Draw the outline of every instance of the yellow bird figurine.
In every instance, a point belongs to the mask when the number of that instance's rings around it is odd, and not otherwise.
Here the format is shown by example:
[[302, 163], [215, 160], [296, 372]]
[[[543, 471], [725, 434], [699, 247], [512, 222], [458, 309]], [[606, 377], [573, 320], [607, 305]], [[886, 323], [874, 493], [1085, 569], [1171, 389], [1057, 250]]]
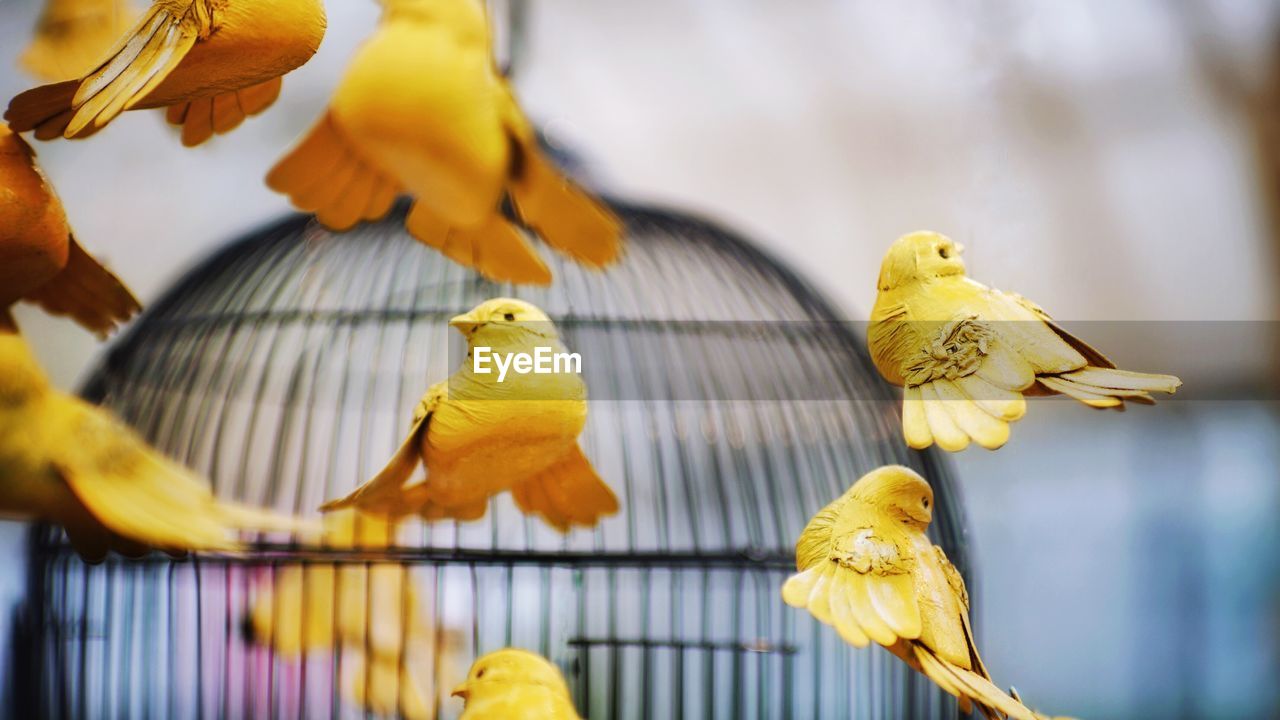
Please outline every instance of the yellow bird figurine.
[[816, 619], [835, 628], [846, 642], [862, 648], [875, 641], [959, 700], [965, 713], [975, 705], [989, 718], [1011, 717], [1026, 720], [1043, 718], [993, 684], [976, 649], [968, 615], [968, 597], [963, 579], [941, 550], [925, 537], [933, 509], [933, 493], [927, 482], [910, 468], [886, 465], [867, 474], [810, 520], [797, 541], [797, 572], [784, 583], [781, 596], [791, 607], [807, 608]]
[[62, 525], [75, 549], [90, 563], [102, 560], [110, 548], [128, 556], [144, 555], [150, 547], [170, 551], [237, 551], [242, 545], [233, 537], [237, 530], [292, 531], [305, 527], [304, 523], [267, 512], [216, 500], [207, 485], [189, 471], [157, 453], [107, 411], [53, 389], [20, 336], [9, 312], [0, 310], [0, 515], [49, 521]]
[[1020, 419], [1027, 409], [1024, 395], [1061, 393], [1096, 408], [1123, 408], [1125, 400], [1153, 403], [1151, 392], [1173, 393], [1182, 383], [1176, 376], [1120, 371], [1106, 357], [1053, 322], [1045, 311], [1022, 296], [990, 288], [967, 277], [961, 246], [937, 232], [915, 232], [899, 238], [888, 251], [881, 268], [868, 338], [871, 355], [883, 377], [904, 388], [903, 429], [908, 446], [923, 449], [935, 442], [946, 451], [960, 451], [972, 440], [989, 450], [1001, 447], [1009, 437], [1009, 423]]
[[384, 10], [379, 29], [359, 50], [335, 92], [328, 109], [304, 139], [269, 172], [266, 183], [333, 230], [346, 230], [361, 221], [384, 217], [398, 193], [406, 193], [416, 199], [405, 223], [413, 237], [493, 280], [548, 285], [552, 275], [531, 244], [502, 211], [503, 199], [509, 199], [519, 220], [556, 249], [589, 266], [601, 267], [615, 260], [621, 249], [621, 225], [611, 212], [562, 175], [541, 152], [534, 132], [508, 85], [495, 68], [483, 3], [479, 0], [382, 0]]
[[[429, 720], [434, 716], [430, 688], [435, 673], [421, 655], [436, 650], [436, 630], [424, 620], [416, 586], [407, 567], [393, 562], [316, 563], [285, 565], [274, 569], [269, 581], [259, 583], [246, 621], [255, 641], [282, 657], [299, 656], [310, 651], [343, 652], [343, 687], [346, 698], [376, 716], [399, 716], [411, 720]], [[307, 543], [337, 550], [378, 550], [394, 543], [396, 526], [385, 518], [346, 511], [325, 516], [323, 537], [306, 539]], [[456, 652], [457, 632], [442, 632], [439, 651], [443, 661]]]
[[5, 117], [16, 132], [34, 131], [37, 139], [82, 138], [97, 132], [125, 110], [165, 107], [169, 122], [183, 126], [182, 142], [189, 147], [200, 144], [216, 133], [230, 132], [248, 116], [262, 112], [277, 99], [282, 76], [307, 62], [319, 46], [325, 30], [325, 15], [321, 0], [156, 0], [99, 64], [82, 77], [29, 90], [12, 99]]
[[[417, 406], [410, 432], [394, 457], [378, 475], [345, 498], [324, 505], [326, 511], [352, 507], [395, 516], [416, 513], [427, 519], [476, 520], [484, 515], [490, 497], [510, 489], [519, 508], [527, 514], [541, 514], [548, 523], [564, 533], [573, 525], [594, 526], [602, 516], [618, 511], [617, 498], [596, 472], [576, 442], [587, 417], [587, 386], [575, 371], [516, 373], [514, 364], [520, 354], [565, 354], [555, 327], [541, 309], [520, 300], [499, 297], [485, 302], [449, 322], [466, 336], [469, 347], [468, 360], [447, 380], [431, 387]], [[420, 462], [426, 466], [426, 479], [405, 487]], [[477, 350], [493, 361], [478, 368], [473, 358]], [[495, 365], [505, 358], [509, 369], [504, 379]]]
[[82, 249], [71, 234], [63, 208], [52, 188], [36, 164], [34, 152], [22, 138], [0, 122], [0, 312], [19, 301], [32, 301], [54, 315], [68, 315], [86, 328], [102, 337], [138, 312], [140, 305], [126, 287], [94, 258]]
[[49, 82], [56, 82], [79, 77], [95, 69], [125, 30], [130, 27], [137, 15], [129, 0], [46, 0], [45, 7], [39, 18], [33, 40], [20, 58], [20, 62], [27, 71], [39, 79]]
[[463, 698], [465, 705], [459, 720], [579, 720], [567, 684], [558, 668], [541, 656], [528, 651], [514, 648], [506, 648], [488, 654], [476, 660], [468, 673], [466, 681], [453, 690], [452, 695]]

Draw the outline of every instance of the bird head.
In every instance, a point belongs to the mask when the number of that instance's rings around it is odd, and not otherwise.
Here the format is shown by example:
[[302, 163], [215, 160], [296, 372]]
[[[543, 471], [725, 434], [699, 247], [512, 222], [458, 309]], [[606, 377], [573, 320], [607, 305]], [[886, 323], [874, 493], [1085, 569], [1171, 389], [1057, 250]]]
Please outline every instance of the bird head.
[[879, 290], [886, 291], [901, 287], [916, 281], [954, 275], [965, 275], [965, 265], [961, 257], [964, 247], [942, 234], [930, 231], [918, 231], [904, 235], [896, 240], [887, 253], [882, 263], [878, 284]]
[[933, 508], [933, 491], [924, 478], [910, 468], [898, 465], [889, 465], [869, 472], [857, 481], [849, 492], [854, 498], [886, 511], [907, 525], [923, 530], [931, 523]]
[[482, 303], [466, 313], [453, 317], [448, 324], [460, 331], [471, 345], [501, 346], [541, 338], [547, 340], [558, 340], [558, 335], [555, 326], [544, 312], [532, 304], [520, 300], [508, 298], [495, 298]]
[[486, 692], [499, 691], [515, 686], [542, 686], [569, 697], [569, 689], [558, 668], [540, 655], [518, 648], [506, 648], [485, 655], [473, 663], [464, 682], [452, 690], [451, 695], [466, 700]]

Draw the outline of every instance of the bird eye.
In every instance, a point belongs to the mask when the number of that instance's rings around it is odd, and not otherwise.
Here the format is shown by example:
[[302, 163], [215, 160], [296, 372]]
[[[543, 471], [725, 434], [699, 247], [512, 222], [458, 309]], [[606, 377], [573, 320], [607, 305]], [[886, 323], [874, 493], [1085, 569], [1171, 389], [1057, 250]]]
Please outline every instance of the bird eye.
[[504, 314], [504, 320], [509, 321], [514, 321], [515, 317], [514, 313], [509, 312]]
[[923, 498], [922, 503], [923, 501], [923, 507], [928, 508], [930, 503], [929, 499], [927, 498]]
[[949, 258], [950, 254], [949, 250], [944, 246], [940, 246], [938, 249], [938, 253], [941, 258], [945, 259]]
[[483, 669], [478, 670], [476, 674], [476, 678], [479, 679], [483, 677], [486, 671], [486, 669], [481, 668]]

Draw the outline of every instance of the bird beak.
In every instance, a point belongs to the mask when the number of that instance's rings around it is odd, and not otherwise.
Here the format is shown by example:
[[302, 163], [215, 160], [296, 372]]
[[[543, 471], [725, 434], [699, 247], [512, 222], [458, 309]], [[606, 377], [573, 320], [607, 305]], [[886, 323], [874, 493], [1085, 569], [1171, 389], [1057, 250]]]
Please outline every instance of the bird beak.
[[469, 699], [469, 692], [465, 682], [451, 690], [451, 697], [459, 697], [465, 700]]
[[471, 313], [465, 313], [454, 317], [449, 321], [449, 325], [459, 330], [465, 335], [471, 335], [483, 323]]

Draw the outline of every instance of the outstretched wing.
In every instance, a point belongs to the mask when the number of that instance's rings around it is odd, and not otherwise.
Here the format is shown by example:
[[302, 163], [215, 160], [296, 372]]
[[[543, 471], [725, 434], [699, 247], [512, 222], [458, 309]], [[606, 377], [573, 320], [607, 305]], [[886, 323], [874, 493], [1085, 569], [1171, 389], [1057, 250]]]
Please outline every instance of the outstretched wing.
[[91, 134], [142, 100], [175, 69], [199, 39], [207, 36], [214, 30], [210, 0], [157, 0], [142, 18], [119, 42], [100, 66], [80, 80], [35, 88], [14, 97], [5, 116], [15, 131], [36, 130], [37, 137], [44, 139], [59, 136], [73, 138]]
[[540, 149], [535, 132], [520, 108], [509, 86], [503, 81], [500, 99], [504, 109], [504, 123], [513, 152], [511, 198], [517, 214], [524, 223], [555, 249], [588, 266], [598, 268], [609, 265], [619, 257], [622, 247], [622, 223], [601, 201], [592, 197], [553, 166]]
[[920, 638], [922, 625], [919, 603], [915, 593], [913, 573], [916, 565], [907, 537], [873, 508], [846, 495], [817, 515], [802, 534], [797, 555], [800, 572], [788, 579], [781, 590], [784, 601], [795, 607], [807, 608], [815, 618], [834, 627], [847, 642], [863, 648], [872, 640], [889, 648], [902, 639]]
[[374, 478], [362, 485], [346, 497], [326, 503], [319, 508], [326, 512], [355, 507], [371, 513], [380, 513], [398, 516], [414, 512], [415, 508], [406, 506], [403, 488], [421, 460], [421, 440], [429, 425], [431, 416], [440, 403], [447, 395], [447, 381], [432, 385], [416, 406], [410, 431], [395, 454], [387, 464]]

